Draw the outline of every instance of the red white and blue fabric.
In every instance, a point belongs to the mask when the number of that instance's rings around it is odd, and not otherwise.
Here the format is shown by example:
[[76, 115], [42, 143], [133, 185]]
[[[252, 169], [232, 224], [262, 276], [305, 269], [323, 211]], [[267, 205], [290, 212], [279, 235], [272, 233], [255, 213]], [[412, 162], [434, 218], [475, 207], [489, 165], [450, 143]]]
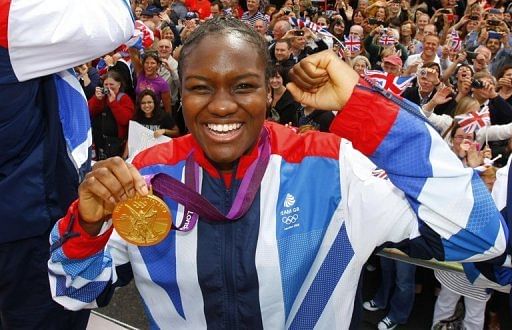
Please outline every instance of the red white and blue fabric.
[[[96, 238], [85, 234], [76, 221], [71, 229], [81, 234], [60, 246], [56, 245], [77, 212], [75, 203], [51, 232], [51, 241], [54, 247], [49, 264], [51, 290], [55, 300], [69, 309], [93, 308], [106, 303], [107, 292], [133, 278], [145, 303], [152, 328], [198, 329], [215, 328], [228, 324], [230, 328], [311, 329], [349, 328], [357, 284], [362, 267], [376, 247], [388, 242], [411, 244], [413, 256], [451, 260], [476, 261], [493, 258], [504, 253], [506, 236], [501, 217], [483, 183], [472, 169], [464, 168], [435, 130], [418, 116], [419, 108], [406, 101], [360, 85], [334, 120], [330, 130], [339, 136], [317, 132], [300, 136], [279, 124], [265, 123], [271, 144], [271, 156], [256, 199], [246, 215], [236, 222], [214, 224], [201, 218], [194, 229], [186, 233], [174, 231], [157, 246], [139, 247], [124, 242], [111, 228]], [[192, 149], [200, 168], [201, 194], [222, 211], [234, 198], [226, 188], [216, 169], [198, 148], [197, 142], [189, 135], [145, 151], [135, 158], [134, 165], [145, 175], [164, 173], [182, 181], [185, 160]], [[248, 167], [258, 156], [251, 152], [241, 158], [230, 191], [236, 190]], [[165, 199], [175, 219], [182, 219], [184, 207], [169, 199]], [[372, 174], [376, 166], [385, 170], [390, 180], [376, 180]], [[250, 312], [250, 317], [239, 310], [224, 307], [242, 305]]]
[[[15, 146], [5, 142], [0, 152], [8, 161], [0, 160], [0, 172], [5, 173], [0, 183], [0, 192], [5, 196], [0, 205], [0, 213], [3, 217], [0, 227], [0, 244], [7, 239], [35, 236], [40, 228], [50, 224], [51, 219], [50, 204], [61, 203], [60, 195], [54, 199], [58, 192], [43, 190], [51, 184], [73, 187], [73, 181], [78, 182], [90, 164], [89, 151], [92, 141], [87, 103], [82, 89], [71, 68], [85, 63], [114, 49], [127, 40], [133, 33], [133, 22], [129, 0], [113, 0], [108, 2], [101, 0], [76, 1], [70, 0], [55, 1], [51, 0], [1, 0], [0, 5], [0, 101], [0, 106], [5, 114], [14, 109], [17, 115], [5, 118], [0, 134], [2, 141], [15, 141]], [[52, 168], [54, 173], [46, 173], [47, 177], [40, 178], [39, 167]], [[12, 209], [21, 205], [28, 216], [24, 217]], [[16, 160], [16, 170], [8, 170], [4, 166]], [[60, 177], [49, 177], [61, 170]], [[38, 213], [34, 210], [39, 207], [44, 209]], [[61, 145], [64, 151], [56, 150]], [[14, 203], [8, 200], [18, 198]], [[49, 146], [59, 142], [59, 146]]]
[[477, 112], [471, 112], [461, 115], [454, 116], [458, 123], [465, 133], [472, 133], [482, 128], [491, 124], [490, 113], [487, 105]]
[[458, 31], [454, 29], [452, 29], [448, 37], [449, 39], [449, 46], [452, 51], [454, 51], [459, 52], [462, 48], [462, 40], [459, 35]]
[[380, 179], [389, 180], [389, 179], [385, 170], [377, 168], [376, 169], [372, 171], [372, 175]]
[[389, 36], [388, 34], [384, 33], [379, 37], [378, 42], [381, 45], [385, 47], [391, 46], [395, 45], [397, 41], [393, 36]]
[[154, 35], [153, 31], [146, 26], [142, 21], [138, 20], [136, 21], [135, 22], [135, 30], [134, 35], [128, 42], [128, 46], [137, 48], [139, 47], [139, 43], [138, 38], [140, 38], [142, 45], [143, 48], [150, 48], [152, 45], [154, 41]]
[[359, 52], [361, 49], [361, 41], [359, 37], [357, 36], [350, 35], [347, 37], [346, 35], [344, 38], [345, 42], [344, 43], [347, 48], [352, 52]]
[[401, 95], [406, 88], [410, 86], [412, 82], [417, 77], [413, 76], [397, 76], [382, 71], [376, 70], [365, 70], [365, 76], [370, 79], [377, 83], [380, 87], [393, 93], [397, 95]]

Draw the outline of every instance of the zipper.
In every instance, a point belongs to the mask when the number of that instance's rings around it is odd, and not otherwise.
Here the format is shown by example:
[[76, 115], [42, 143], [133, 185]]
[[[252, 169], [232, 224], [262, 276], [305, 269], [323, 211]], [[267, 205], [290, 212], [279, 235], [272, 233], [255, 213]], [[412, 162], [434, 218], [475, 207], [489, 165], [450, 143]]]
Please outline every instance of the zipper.
[[[223, 261], [225, 266], [224, 269], [224, 281], [226, 289], [226, 321], [227, 329], [238, 329], [238, 324], [236, 291], [235, 256], [235, 250], [234, 246], [235, 240], [235, 230], [232, 223], [230, 223], [223, 226], [224, 230], [223, 231]], [[232, 202], [232, 190], [229, 188], [225, 188], [224, 211], [225, 213], [231, 208]]]

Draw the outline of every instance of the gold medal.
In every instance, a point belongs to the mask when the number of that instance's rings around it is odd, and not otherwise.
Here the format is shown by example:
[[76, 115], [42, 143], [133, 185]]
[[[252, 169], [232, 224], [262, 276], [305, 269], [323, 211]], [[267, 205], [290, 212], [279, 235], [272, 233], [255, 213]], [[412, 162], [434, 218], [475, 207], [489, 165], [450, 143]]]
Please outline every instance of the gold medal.
[[166, 238], [171, 228], [172, 221], [172, 217], [169, 209], [164, 201], [151, 193], [144, 197], [138, 195], [117, 204], [112, 214], [113, 225], [119, 235], [128, 242], [140, 246], [149, 246], [157, 244]]

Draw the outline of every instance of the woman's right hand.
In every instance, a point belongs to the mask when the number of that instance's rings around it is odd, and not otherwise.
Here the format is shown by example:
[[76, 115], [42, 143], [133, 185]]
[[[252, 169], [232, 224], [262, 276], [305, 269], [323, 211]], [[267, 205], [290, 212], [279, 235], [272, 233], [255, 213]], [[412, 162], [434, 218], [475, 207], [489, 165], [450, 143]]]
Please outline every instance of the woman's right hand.
[[102, 87], [96, 87], [95, 90], [95, 96], [97, 99], [102, 100], [104, 96], [104, 94], [102, 92]]
[[133, 165], [125, 162], [121, 157], [113, 157], [96, 163], [80, 185], [78, 190], [79, 198], [78, 208], [81, 226], [91, 235], [97, 235], [102, 227], [104, 220], [108, 218], [112, 213], [117, 203], [125, 200], [138, 194], [145, 197], [148, 193], [148, 189], [145, 180]]

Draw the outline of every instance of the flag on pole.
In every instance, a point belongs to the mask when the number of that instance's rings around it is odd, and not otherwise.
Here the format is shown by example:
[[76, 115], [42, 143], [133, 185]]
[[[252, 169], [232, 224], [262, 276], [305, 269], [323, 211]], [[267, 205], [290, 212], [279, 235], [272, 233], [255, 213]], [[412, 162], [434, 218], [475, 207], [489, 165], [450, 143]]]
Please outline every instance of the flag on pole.
[[397, 76], [382, 71], [376, 70], [365, 70], [365, 76], [370, 79], [377, 83], [380, 87], [393, 93], [397, 95], [401, 95], [406, 88], [410, 86], [412, 82], [416, 77], [414, 76]]
[[491, 124], [490, 118], [490, 114], [488, 106], [484, 106], [480, 111], [476, 112], [470, 112], [462, 115], [454, 116], [458, 123], [465, 133], [472, 133], [482, 128]]

